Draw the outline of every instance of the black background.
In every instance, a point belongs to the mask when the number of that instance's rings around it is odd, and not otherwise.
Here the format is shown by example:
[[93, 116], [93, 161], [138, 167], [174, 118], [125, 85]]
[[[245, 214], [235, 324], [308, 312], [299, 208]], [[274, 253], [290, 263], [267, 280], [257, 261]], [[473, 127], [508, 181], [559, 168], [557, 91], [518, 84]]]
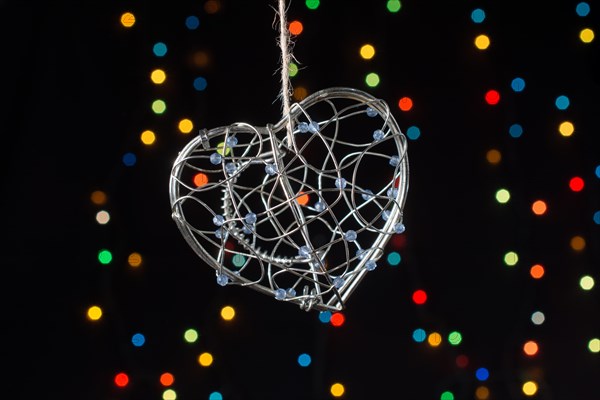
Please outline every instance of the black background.
[[[158, 379], [162, 372], [173, 372], [178, 399], [208, 399], [211, 392], [220, 391], [225, 399], [329, 399], [332, 383], [343, 382], [347, 399], [409, 398], [437, 399], [448, 390], [458, 399], [475, 399], [478, 386], [487, 386], [491, 399], [522, 399], [521, 384], [530, 379], [541, 385], [535, 399], [598, 399], [599, 356], [586, 350], [589, 339], [600, 337], [598, 288], [584, 293], [577, 284], [585, 273], [599, 280], [599, 231], [592, 215], [600, 209], [597, 169], [600, 164], [599, 54], [597, 40], [585, 45], [577, 37], [583, 27], [599, 30], [595, 3], [587, 18], [575, 15], [576, 1], [528, 2], [443, 2], [403, 1], [399, 14], [387, 13], [384, 2], [322, 1], [318, 10], [310, 10], [299, 0], [289, 3], [288, 20], [301, 19], [305, 32], [294, 38], [293, 53], [302, 69], [290, 82], [311, 92], [334, 86], [356, 87], [388, 102], [402, 130], [418, 125], [422, 136], [409, 142], [410, 188], [405, 209], [406, 243], [389, 245], [403, 256], [399, 266], [384, 265], [362, 282], [345, 309], [346, 324], [337, 328], [319, 321], [317, 312], [306, 312], [248, 289], [215, 285], [214, 272], [202, 263], [184, 241], [171, 218], [168, 191], [170, 167], [179, 150], [191, 139], [176, 130], [180, 118], [190, 118], [198, 130], [242, 121], [261, 126], [281, 119], [275, 1], [222, 1], [219, 13], [207, 14], [204, 1], [29, 2], [0, 0], [2, 24], [2, 209], [3, 245], [2, 274], [2, 358], [5, 368], [2, 390], [8, 398], [139, 399], [163, 398]], [[416, 327], [445, 335], [456, 329], [464, 336], [459, 347], [443, 342], [437, 349], [411, 339]], [[104, 318], [94, 324], [86, 319], [87, 308], [96, 304], [104, 308]], [[550, 206], [543, 218], [534, 216], [529, 206], [540, 197]], [[183, 343], [182, 332], [190, 326], [199, 330], [201, 339], [193, 345]], [[157, 132], [157, 144], [146, 148], [138, 138], [145, 128]], [[485, 51], [476, 50], [472, 40], [482, 32], [490, 36], [492, 45]], [[377, 50], [374, 60], [361, 60], [357, 50], [369, 41]], [[556, 128], [564, 119], [575, 123], [575, 135], [562, 138]], [[167, 83], [157, 86], [148, 79], [154, 67], [167, 71]], [[149, 107], [154, 98], [165, 98], [168, 112], [157, 117]], [[200, 368], [195, 359], [204, 350], [216, 356], [211, 368]], [[493, 195], [502, 186], [512, 191], [510, 203], [499, 206]], [[498, 89], [502, 98], [497, 106], [486, 105], [483, 96], [488, 89]], [[140, 251], [145, 263], [136, 271], [127, 266], [127, 255]], [[236, 307], [236, 318], [227, 324], [218, 315], [224, 304]], [[100, 208], [89, 199], [94, 190], [106, 191], [109, 202]], [[500, 165], [488, 165], [484, 154], [493, 147], [503, 155]], [[99, 208], [111, 212], [111, 223], [101, 227], [93, 219]], [[521, 256], [515, 268], [503, 265], [502, 256], [511, 249]], [[105, 267], [96, 260], [101, 248], [112, 250], [115, 260]], [[531, 279], [528, 268], [537, 262], [547, 267], [542, 280]], [[535, 357], [524, 356], [522, 345], [536, 339], [541, 349]], [[410, 298], [417, 288], [428, 291], [428, 303], [416, 306]], [[207, 52], [211, 63], [199, 68], [191, 61], [195, 51]], [[125, 10], [136, 14], [135, 26], [125, 29], [118, 20]], [[121, 370], [130, 376], [130, 386], [117, 389], [112, 380]], [[577, 253], [568, 244], [575, 234], [586, 238], [586, 249]], [[380, 74], [381, 85], [368, 89], [363, 79], [369, 71]], [[587, 182], [582, 192], [570, 191], [568, 181], [578, 175]], [[165, 58], [154, 57], [151, 47], [160, 40], [169, 46]], [[410, 112], [401, 112], [395, 105], [405, 95], [416, 103]], [[488, 16], [480, 25], [469, 19], [472, 9], [483, 8]], [[209, 81], [206, 91], [195, 91], [191, 81], [200, 74]], [[142, 331], [148, 340], [141, 349], [131, 345], [131, 335]], [[561, 93], [570, 97], [570, 108], [560, 111], [553, 104]], [[525, 128], [522, 138], [509, 136], [508, 127], [517, 121]], [[538, 327], [529, 320], [533, 311], [543, 310], [547, 321]], [[525, 90], [517, 94], [509, 86], [515, 76], [526, 80]], [[308, 368], [300, 368], [295, 359], [305, 351], [314, 360]], [[200, 17], [199, 29], [187, 30], [184, 19], [191, 14]], [[490, 379], [480, 383], [474, 373], [480, 366], [490, 370]], [[136, 154], [137, 164], [128, 168], [121, 160], [127, 151]], [[469, 366], [458, 368], [456, 356], [467, 355]]]

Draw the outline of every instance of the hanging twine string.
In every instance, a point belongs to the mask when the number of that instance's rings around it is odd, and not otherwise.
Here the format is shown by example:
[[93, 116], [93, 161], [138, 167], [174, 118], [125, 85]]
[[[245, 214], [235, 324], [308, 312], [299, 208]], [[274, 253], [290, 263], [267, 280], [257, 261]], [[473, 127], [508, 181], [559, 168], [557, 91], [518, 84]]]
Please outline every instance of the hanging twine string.
[[290, 91], [289, 66], [292, 56], [290, 52], [290, 45], [291, 45], [289, 32], [287, 24], [285, 1], [283, 0], [278, 0], [279, 29], [279, 45], [281, 52], [281, 89], [280, 96], [282, 100], [282, 116], [288, 119], [286, 126], [287, 132], [288, 146], [292, 146], [293, 140], [292, 127], [291, 120], [289, 116], [290, 112]]

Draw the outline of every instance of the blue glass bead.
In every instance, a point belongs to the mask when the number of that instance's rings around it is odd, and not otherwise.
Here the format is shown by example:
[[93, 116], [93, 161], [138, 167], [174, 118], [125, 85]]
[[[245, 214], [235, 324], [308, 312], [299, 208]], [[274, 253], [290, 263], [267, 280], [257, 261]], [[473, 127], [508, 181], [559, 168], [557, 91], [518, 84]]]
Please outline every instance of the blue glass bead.
[[353, 230], [348, 230], [344, 235], [345, 240], [350, 242], [355, 241], [357, 237], [357, 233]]
[[376, 262], [373, 260], [368, 260], [365, 264], [365, 268], [369, 271], [373, 271], [377, 266]]
[[217, 282], [220, 286], [225, 286], [228, 284], [229, 280], [228, 276], [227, 275], [218, 273], [216, 278]]
[[371, 199], [374, 195], [372, 191], [369, 189], [365, 189], [362, 194], [362, 196], [363, 200], [367, 201]]
[[215, 236], [219, 239], [223, 239], [227, 236], [227, 232], [222, 228], [220, 228], [215, 231]]
[[310, 248], [307, 246], [301, 246], [298, 251], [299, 256], [303, 257], [304, 258], [310, 258]]
[[218, 214], [213, 217], [213, 223], [217, 226], [221, 226], [224, 224], [225, 220], [223, 216]]
[[332, 282], [334, 287], [338, 289], [342, 287], [343, 286], [345, 282], [343, 278], [339, 277], [335, 277]]
[[288, 288], [287, 292], [287, 296], [290, 297], [294, 297], [296, 296], [296, 292], [294, 288]]
[[382, 218], [385, 222], [386, 221], [388, 220], [390, 215], [390, 211], [388, 210], [384, 210], [382, 213]]
[[382, 140], [384, 137], [384, 132], [380, 129], [378, 129], [373, 132], [373, 139], [376, 141]]
[[255, 213], [251, 212], [247, 213], [244, 219], [246, 223], [250, 225], [255, 224], [257, 220], [257, 216]]
[[210, 157], [210, 162], [215, 165], [216, 165], [220, 164], [222, 160], [222, 156], [218, 153], [212, 153]]
[[317, 212], [321, 212], [325, 210], [326, 209], [326, 205], [322, 202], [321, 201], [317, 201], [314, 205], [314, 209], [315, 208]]
[[233, 146], [237, 145], [238, 141], [237, 137], [233, 136], [231, 136], [227, 138], [226, 142], [229, 147], [233, 147]]
[[308, 129], [311, 133], [315, 133], [319, 132], [319, 125], [317, 121], [311, 121], [309, 125]]
[[225, 172], [226, 170], [227, 174], [232, 175], [235, 173], [236, 169], [236, 167], [234, 163], [230, 162], [225, 165]]
[[345, 179], [343, 178], [337, 178], [335, 181], [335, 186], [340, 189], [344, 189], [346, 187], [347, 183]]
[[392, 198], [396, 198], [398, 195], [398, 188], [391, 188], [387, 190], [387, 196]]
[[366, 114], [370, 117], [374, 117], [378, 115], [378, 111], [371, 107], [367, 107], [366, 112]]
[[395, 155], [391, 157], [389, 161], [389, 164], [394, 167], [398, 166], [399, 162], [400, 164], [400, 160], [399, 156]]
[[405, 230], [405, 225], [402, 223], [397, 223], [394, 227], [394, 229], [395, 233], [400, 234], [404, 232]]
[[285, 289], [279, 288], [275, 290], [275, 297], [277, 300], [281, 300], [285, 299], [286, 295], [286, 293]]
[[245, 234], [251, 234], [254, 229], [255, 229], [254, 226], [243, 225], [242, 232]]
[[309, 126], [307, 122], [300, 122], [298, 125], [298, 130], [302, 133], [304, 133], [308, 132], [309, 128]]
[[360, 261], [361, 260], [364, 258], [366, 250], [362, 249], [358, 249], [356, 252], [356, 255]]
[[271, 176], [276, 174], [277, 172], [277, 168], [276, 164], [267, 164], [265, 167], [265, 172], [269, 175]]

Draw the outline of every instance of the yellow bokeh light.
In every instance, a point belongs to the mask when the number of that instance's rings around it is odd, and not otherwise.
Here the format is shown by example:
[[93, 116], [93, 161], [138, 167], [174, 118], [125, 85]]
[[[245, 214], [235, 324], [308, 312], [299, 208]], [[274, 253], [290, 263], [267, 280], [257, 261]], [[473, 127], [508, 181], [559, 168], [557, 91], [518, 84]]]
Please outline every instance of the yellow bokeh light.
[[330, 393], [335, 397], [340, 397], [344, 394], [345, 390], [345, 386], [340, 383], [334, 383], [330, 388]]
[[178, 124], [178, 128], [182, 133], [186, 134], [191, 132], [194, 126], [192, 121], [190, 119], [184, 118], [186, 119], [182, 119]]
[[373, 58], [375, 54], [375, 48], [370, 44], [364, 44], [360, 49], [360, 54], [363, 59], [369, 60]]
[[132, 252], [128, 257], [128, 263], [131, 267], [136, 268], [142, 265], [142, 258], [141, 254], [137, 252]]
[[595, 35], [593, 30], [589, 28], [585, 28], [580, 31], [579, 37], [582, 42], [587, 43], [591, 43], [594, 39]]
[[523, 384], [522, 389], [523, 393], [528, 396], [532, 396], [536, 394], [538, 389], [538, 384], [533, 381], [528, 381]]
[[488, 36], [484, 34], [481, 34], [476, 37], [474, 41], [475, 45], [479, 50], [483, 50], [487, 49], [490, 45], [490, 40]]
[[579, 282], [580, 286], [583, 290], [590, 290], [594, 287], [595, 283], [594, 279], [592, 276], [586, 275], [581, 278]]
[[184, 340], [189, 343], [193, 343], [197, 341], [199, 337], [199, 335], [196, 329], [190, 328], [191, 329], [187, 329], [184, 333]]
[[592, 339], [591, 339], [588, 344], [588, 349], [593, 353], [600, 353], [600, 339], [596, 338]]
[[586, 243], [585, 239], [581, 236], [575, 236], [571, 238], [570, 243], [571, 248], [576, 251], [581, 251], [586, 247]]
[[110, 218], [110, 214], [106, 211], [104, 210], [100, 210], [96, 215], [96, 221], [101, 225], [105, 225], [109, 222]]
[[506, 189], [500, 189], [496, 192], [496, 196], [495, 194], [496, 199], [499, 203], [503, 204], [507, 203], [510, 199], [510, 192]]
[[221, 316], [224, 320], [229, 321], [233, 319], [235, 315], [235, 310], [233, 307], [229, 306], [226, 306], [221, 309]]
[[427, 339], [430, 346], [434, 347], [438, 347], [442, 342], [442, 337], [440, 333], [436, 332], [432, 332], [428, 337]]
[[96, 321], [100, 319], [101, 318], [103, 313], [101, 308], [98, 306], [92, 306], [88, 308], [87, 313], [87, 318], [92, 321]]
[[502, 157], [500, 151], [499, 151], [495, 149], [490, 149], [486, 154], [486, 160], [491, 164], [496, 164], [500, 163]]
[[162, 400], [175, 400], [177, 399], [177, 395], [175, 391], [173, 389], [169, 388], [164, 391], [162, 395]]
[[120, 20], [120, 21], [123, 26], [128, 28], [133, 26], [135, 24], [136, 20], [136, 19], [133, 13], [129, 12], [126, 12], [121, 15]]
[[154, 132], [150, 130], [146, 130], [141, 133], [140, 138], [141, 142], [146, 145], [150, 145], [154, 143], [156, 139], [156, 136]]
[[569, 137], [573, 134], [575, 129], [573, 124], [569, 121], [563, 121], [559, 126], [558, 130], [561, 135], [565, 137]]
[[151, 76], [150, 76], [153, 83], [157, 84], [161, 84], [166, 80], [166, 76], [165, 72], [161, 69], [156, 69], [152, 71]]
[[205, 352], [201, 354], [200, 354], [198, 358], [198, 363], [202, 366], [207, 367], [209, 366], [214, 362], [212, 354], [208, 353], [209, 352]]
[[504, 257], [504, 261], [507, 266], [513, 266], [517, 264], [518, 262], [519, 257], [518, 257], [517, 253], [513, 252], [514, 251], [510, 251], [506, 253]]

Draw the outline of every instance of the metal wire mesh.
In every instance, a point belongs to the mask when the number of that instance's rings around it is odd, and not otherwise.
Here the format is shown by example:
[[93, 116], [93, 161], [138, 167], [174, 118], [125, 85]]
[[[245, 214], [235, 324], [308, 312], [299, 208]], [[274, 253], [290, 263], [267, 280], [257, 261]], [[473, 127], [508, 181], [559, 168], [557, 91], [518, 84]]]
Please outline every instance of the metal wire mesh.
[[202, 131], [183, 148], [173, 164], [169, 187], [172, 216], [187, 242], [201, 259], [216, 271], [216, 281], [221, 285], [235, 284], [248, 287], [283, 301], [298, 304], [302, 310], [338, 311], [345, 308], [346, 301], [366, 274], [375, 269], [391, 236], [404, 232], [403, 210], [408, 188], [408, 164], [406, 140], [385, 102], [359, 90], [341, 87], [322, 90], [291, 106], [290, 114], [275, 125], [260, 127], [239, 123]]

